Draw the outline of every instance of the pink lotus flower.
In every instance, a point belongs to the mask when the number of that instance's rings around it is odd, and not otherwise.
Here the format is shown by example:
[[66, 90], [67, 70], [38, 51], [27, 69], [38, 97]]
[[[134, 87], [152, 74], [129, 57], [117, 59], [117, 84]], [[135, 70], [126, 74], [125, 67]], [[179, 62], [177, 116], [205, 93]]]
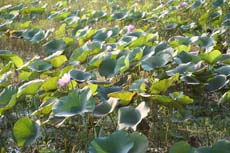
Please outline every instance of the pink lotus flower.
[[129, 33], [133, 32], [133, 31], [135, 28], [135, 26], [133, 25], [129, 25], [127, 28], [127, 32]]
[[70, 74], [68, 73], [66, 73], [62, 76], [63, 77], [58, 80], [58, 85], [61, 87], [65, 86], [70, 82], [71, 78]]
[[187, 6], [189, 4], [186, 2], [181, 2], [180, 5], [181, 8], [183, 8]]

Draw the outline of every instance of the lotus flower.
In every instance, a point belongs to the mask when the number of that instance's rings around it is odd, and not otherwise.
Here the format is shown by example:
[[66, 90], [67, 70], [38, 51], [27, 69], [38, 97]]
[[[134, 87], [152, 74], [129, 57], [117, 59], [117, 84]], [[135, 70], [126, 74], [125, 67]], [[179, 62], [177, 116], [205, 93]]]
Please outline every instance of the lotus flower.
[[71, 78], [70, 74], [69, 73], [65, 73], [62, 78], [61, 77], [58, 81], [58, 85], [61, 87], [65, 86], [70, 82]]
[[183, 8], [187, 6], [189, 4], [186, 2], [181, 2], [180, 5], [181, 8]]
[[128, 33], [134, 32], [133, 31], [135, 28], [135, 26], [133, 25], [129, 25], [127, 28]]

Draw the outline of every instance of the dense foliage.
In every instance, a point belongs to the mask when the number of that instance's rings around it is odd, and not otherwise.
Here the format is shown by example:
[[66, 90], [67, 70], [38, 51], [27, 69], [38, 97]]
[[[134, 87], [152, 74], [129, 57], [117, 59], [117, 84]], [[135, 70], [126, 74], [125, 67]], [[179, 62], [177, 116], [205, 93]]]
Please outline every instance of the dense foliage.
[[[230, 2], [223, 0], [194, 0], [180, 1], [174, 0], [154, 2], [129, 0], [125, 5], [120, 0], [88, 1], [86, 8], [80, 7], [81, 1], [56, 1], [38, 0], [19, 3], [12, 1], [1, 2], [0, 13], [0, 152], [79, 152], [102, 153], [133, 153], [156, 152], [185, 153], [227, 153], [230, 149], [230, 110], [230, 47]], [[93, 5], [98, 6], [96, 10], [92, 8]], [[55, 5], [50, 4], [55, 1]]]

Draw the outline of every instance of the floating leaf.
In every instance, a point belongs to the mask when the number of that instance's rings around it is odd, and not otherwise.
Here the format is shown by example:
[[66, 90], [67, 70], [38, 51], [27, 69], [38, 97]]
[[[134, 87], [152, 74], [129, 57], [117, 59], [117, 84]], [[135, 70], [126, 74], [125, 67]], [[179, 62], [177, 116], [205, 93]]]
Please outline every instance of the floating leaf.
[[56, 68], [57, 68], [64, 64], [68, 59], [67, 58], [65, 55], [61, 55], [56, 57], [55, 57], [49, 60], [49, 61], [55, 69]]
[[184, 104], [189, 104], [193, 103], [193, 99], [192, 99], [189, 97], [185, 95], [181, 92], [172, 92], [174, 93], [170, 93], [170, 97], [176, 102]]
[[70, 117], [78, 114], [82, 114], [86, 112], [93, 112], [93, 111], [95, 107], [95, 102], [92, 96], [92, 94], [90, 90], [86, 88], [78, 90], [75, 90], [72, 92], [67, 96], [65, 96], [59, 99], [57, 103], [53, 106], [53, 109], [52, 109], [55, 116], [62, 117]]
[[146, 87], [145, 80], [144, 79], [140, 79], [135, 81], [131, 84], [130, 89], [132, 91], [141, 92], [145, 92], [146, 91]]
[[18, 119], [17, 121], [14, 125], [13, 130], [13, 135], [16, 141], [19, 146], [27, 146], [35, 142], [35, 141], [38, 137], [39, 136], [40, 128], [38, 124], [29, 118], [25, 117]]
[[110, 87], [99, 86], [97, 92], [98, 90], [98, 95], [101, 100], [101, 101], [105, 101], [109, 99], [108, 94], [110, 93], [117, 92], [122, 90], [122, 88], [117, 86], [108, 86]]

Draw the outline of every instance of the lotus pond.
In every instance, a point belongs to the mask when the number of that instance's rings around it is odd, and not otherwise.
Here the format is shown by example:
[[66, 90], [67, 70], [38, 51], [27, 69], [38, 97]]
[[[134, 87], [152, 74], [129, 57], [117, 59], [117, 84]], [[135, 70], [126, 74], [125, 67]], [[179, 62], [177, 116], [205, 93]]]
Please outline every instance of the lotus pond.
[[229, 153], [230, 145], [230, 0], [161, 0], [157, 1], [145, 0], [21, 0], [1, 0], [0, 5], [0, 153], [11, 152], [22, 153], [85, 153], [165, 153]]

